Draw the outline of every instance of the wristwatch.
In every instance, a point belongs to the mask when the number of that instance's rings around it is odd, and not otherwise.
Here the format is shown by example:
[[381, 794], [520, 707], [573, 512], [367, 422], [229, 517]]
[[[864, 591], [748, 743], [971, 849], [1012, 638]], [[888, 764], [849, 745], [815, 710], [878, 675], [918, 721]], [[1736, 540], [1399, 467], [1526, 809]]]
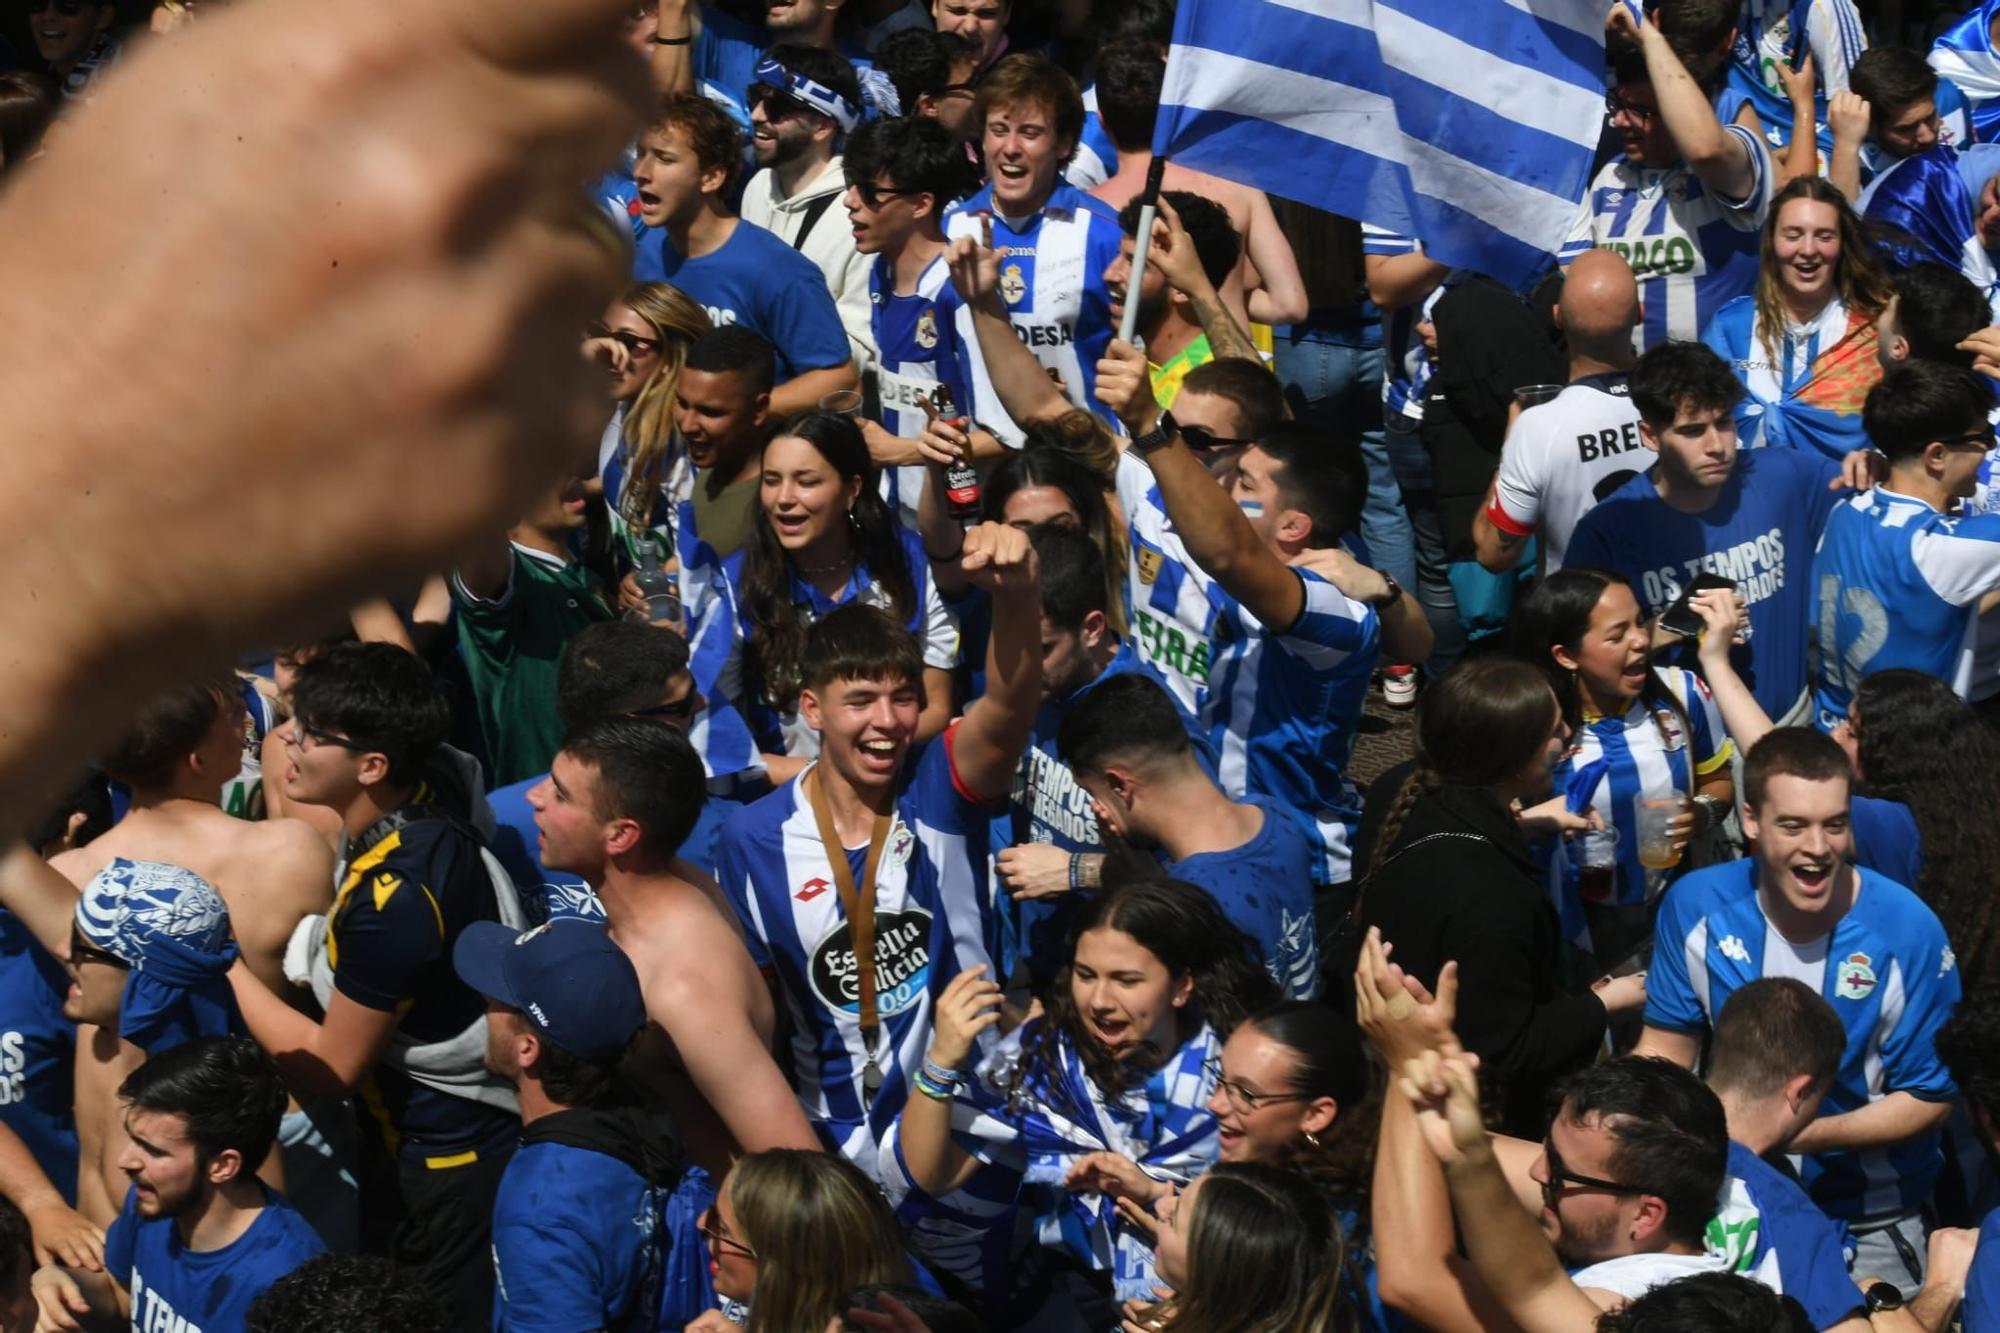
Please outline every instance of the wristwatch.
[[1366, 601], [1366, 605], [1378, 610], [1399, 602], [1403, 594], [1403, 589], [1397, 580], [1387, 570], [1375, 569], [1374, 572], [1386, 583], [1386, 591]]
[[1143, 456], [1165, 445], [1179, 433], [1179, 427], [1170, 411], [1163, 411], [1154, 429], [1130, 440], [1130, 447]]
[[1866, 1288], [1863, 1294], [1867, 1309], [1871, 1313], [1900, 1310], [1904, 1307], [1905, 1301], [1901, 1291], [1892, 1283], [1885, 1281], [1877, 1281]]

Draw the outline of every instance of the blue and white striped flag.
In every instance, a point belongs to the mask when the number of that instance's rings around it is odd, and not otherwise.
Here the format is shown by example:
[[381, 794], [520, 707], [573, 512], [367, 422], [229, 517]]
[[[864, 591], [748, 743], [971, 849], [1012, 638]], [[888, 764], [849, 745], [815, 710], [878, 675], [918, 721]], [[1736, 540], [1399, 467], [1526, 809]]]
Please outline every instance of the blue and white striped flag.
[[1180, 0], [1154, 141], [1156, 156], [1422, 240], [1434, 258], [1523, 285], [1545, 269], [1575, 221], [1604, 119], [1604, 0]]

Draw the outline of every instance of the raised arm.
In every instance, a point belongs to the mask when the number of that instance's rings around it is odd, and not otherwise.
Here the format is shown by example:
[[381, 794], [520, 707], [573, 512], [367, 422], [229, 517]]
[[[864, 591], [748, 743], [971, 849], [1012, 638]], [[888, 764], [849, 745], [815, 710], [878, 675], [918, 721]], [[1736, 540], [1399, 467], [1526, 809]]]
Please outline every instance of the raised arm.
[[229, 970], [228, 977], [248, 1034], [270, 1053], [291, 1087], [300, 1094], [337, 1097], [351, 1096], [388, 1046], [397, 1029], [398, 1013], [366, 1007], [336, 988], [328, 1004], [324, 1024], [297, 1011], [263, 984], [240, 957]]
[[1711, 589], [1691, 597], [1689, 605], [1703, 617], [1704, 629], [1697, 652], [1698, 664], [1738, 753], [1746, 753], [1774, 727], [1771, 719], [1736, 671], [1730, 657], [1731, 648], [1747, 616], [1735, 593], [1726, 589]]
[[999, 267], [1007, 252], [991, 247], [991, 216], [981, 216], [981, 236], [961, 235], [952, 240], [948, 260], [953, 284], [971, 312], [976, 342], [1003, 411], [1019, 425], [1052, 421], [1075, 409], [1075, 405], [1058, 390], [1042, 365], [1016, 335], [997, 292]]
[[661, 97], [695, 91], [692, 58], [693, 44], [700, 39], [700, 6], [697, 0], [658, 0], [658, 25], [650, 62], [650, 73], [655, 92]]
[[0, 857], [0, 904], [21, 920], [43, 950], [59, 962], [68, 960], [71, 929], [80, 895], [76, 884], [24, 843], [16, 843]]
[[[1306, 602], [1302, 577], [1260, 540], [1239, 506], [1177, 436], [1146, 456], [1169, 516], [1194, 561], [1270, 630], [1283, 634], [1296, 624]], [[1097, 394], [1117, 414], [1135, 439], [1155, 429], [1161, 420], [1161, 408], [1154, 397], [1144, 356], [1130, 344], [1115, 339], [1098, 365]]]
[[1158, 202], [1159, 212], [1154, 224], [1148, 262], [1157, 265], [1162, 276], [1172, 288], [1188, 298], [1196, 323], [1207, 337], [1216, 359], [1237, 358], [1261, 362], [1261, 355], [1249, 335], [1223, 303], [1214, 285], [1210, 282], [1192, 242], [1171, 202], [1163, 196]]
[[[904, 1162], [913, 1183], [935, 1198], [961, 1187], [977, 1167], [976, 1159], [953, 1140], [951, 1133], [952, 1106], [951, 1087], [936, 1084], [931, 1092], [925, 1091], [928, 1074], [908, 1098], [899, 1120], [899, 1137]], [[948, 984], [937, 1000], [934, 1032], [926, 1061], [949, 1074], [966, 1077], [965, 1066], [971, 1058], [977, 1036], [1000, 1021], [1004, 996], [982, 965], [962, 971]]]
[[1779, 189], [1794, 178], [1817, 175], [1819, 170], [1817, 128], [1816, 85], [1813, 59], [1808, 54], [1796, 72], [1783, 62], [1778, 63], [1777, 74], [1787, 93], [1791, 105], [1793, 118], [1790, 139], [1787, 150], [1774, 175], [1773, 190]]
[[996, 801], [1008, 793], [1041, 700], [1041, 614], [1036, 557], [1025, 533], [1008, 525], [988, 522], [967, 531], [959, 566], [966, 581], [987, 591], [992, 606], [985, 694], [971, 705], [953, 735], [952, 761], [959, 780], [972, 794]]
[[1623, 5], [1613, 6], [1611, 28], [1639, 41], [1663, 122], [1690, 169], [1709, 187], [1728, 199], [1743, 200], [1756, 185], [1756, 162], [1740, 137], [1729, 132], [1718, 119], [1706, 92], [1690, 75], [1652, 19], [1638, 26]]
[[1283, 325], [1305, 319], [1310, 312], [1310, 300], [1292, 248], [1263, 190], [1245, 190], [1251, 201], [1243, 252], [1258, 275], [1259, 285], [1247, 293], [1247, 309], [1252, 320], [1271, 325]]

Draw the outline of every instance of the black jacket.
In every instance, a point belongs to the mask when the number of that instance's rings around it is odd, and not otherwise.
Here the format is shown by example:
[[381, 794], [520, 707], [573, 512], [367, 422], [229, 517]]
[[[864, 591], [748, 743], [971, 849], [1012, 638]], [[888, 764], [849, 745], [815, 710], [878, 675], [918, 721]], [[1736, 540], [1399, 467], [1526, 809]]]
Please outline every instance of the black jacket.
[[[1394, 962], [1432, 988], [1445, 961], [1459, 962], [1458, 1035], [1482, 1059], [1482, 1082], [1492, 1088], [1505, 1132], [1537, 1140], [1542, 1136], [1547, 1091], [1556, 1081], [1593, 1061], [1605, 1031], [1606, 1013], [1594, 994], [1565, 991], [1561, 977], [1562, 945], [1559, 919], [1545, 887], [1535, 877], [1532, 857], [1506, 805], [1488, 789], [1444, 786], [1419, 798], [1392, 844], [1376, 850], [1371, 876], [1362, 887], [1361, 926], [1376, 926], [1395, 947]], [[1392, 806], [1408, 767], [1386, 775], [1368, 794], [1372, 813]]]

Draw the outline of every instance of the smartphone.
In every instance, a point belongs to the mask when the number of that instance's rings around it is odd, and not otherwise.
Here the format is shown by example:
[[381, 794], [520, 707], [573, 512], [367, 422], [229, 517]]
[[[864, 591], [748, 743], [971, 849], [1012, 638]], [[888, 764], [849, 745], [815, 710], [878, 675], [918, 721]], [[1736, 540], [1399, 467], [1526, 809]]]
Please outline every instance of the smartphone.
[[1714, 589], [1735, 590], [1736, 582], [1724, 576], [1704, 571], [1695, 577], [1677, 600], [1660, 618], [1661, 627], [1684, 638], [1698, 638], [1706, 625], [1701, 615], [1691, 607], [1690, 601], [1696, 594]]

